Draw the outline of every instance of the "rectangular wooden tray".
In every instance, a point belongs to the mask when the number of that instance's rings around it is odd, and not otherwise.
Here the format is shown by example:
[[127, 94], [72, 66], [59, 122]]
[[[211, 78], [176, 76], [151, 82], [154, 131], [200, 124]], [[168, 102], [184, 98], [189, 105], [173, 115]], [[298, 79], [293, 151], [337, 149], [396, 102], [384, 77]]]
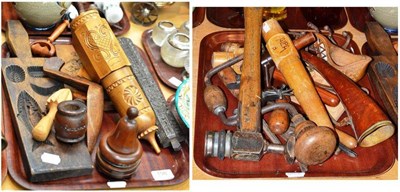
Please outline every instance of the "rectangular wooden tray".
[[[125, 180], [127, 188], [148, 187], [173, 185], [181, 183], [189, 178], [189, 151], [188, 144], [183, 142], [181, 151], [175, 152], [168, 148], [162, 149], [159, 155], [155, 154], [150, 145], [146, 142], [142, 142], [143, 150], [144, 151], [141, 163], [135, 175], [128, 180]], [[20, 151], [13, 126], [9, 106], [3, 94], [2, 101], [2, 125], [5, 130], [5, 136], [8, 142], [8, 147], [4, 150], [7, 154], [7, 167], [10, 175], [18, 184], [27, 189], [44, 190], [63, 190], [86, 189], [106, 189], [110, 188], [107, 183], [110, 181], [101, 175], [94, 169], [91, 175], [64, 179], [54, 181], [35, 183], [29, 182], [25, 173], [21, 156]], [[99, 137], [100, 138], [106, 133], [114, 128], [119, 118], [118, 113], [108, 112], [103, 115], [103, 122]], [[175, 178], [163, 181], [154, 181], [151, 171], [170, 169]], [[6, 44], [2, 45], [2, 58], [6, 57], [10, 55], [7, 48]], [[55, 43], [62, 44], [71, 44], [70, 38], [61, 38]], [[143, 50], [139, 49], [142, 56], [145, 62], [150, 62]], [[93, 163], [95, 161], [95, 149], [91, 155]], [[98, 144], [97, 142], [96, 149]]]
[[[211, 57], [213, 52], [219, 50], [222, 43], [227, 42], [234, 42], [243, 43], [244, 39], [244, 31], [221, 31], [210, 34], [203, 38], [200, 45], [199, 62], [197, 91], [196, 114], [194, 134], [194, 159], [196, 164], [205, 172], [216, 177], [233, 178], [258, 178], [281, 177], [287, 177], [284, 173], [291, 172], [301, 172], [297, 164], [291, 165], [287, 164], [283, 156], [276, 154], [267, 154], [258, 162], [239, 161], [226, 158], [222, 161], [217, 158], [206, 158], [204, 155], [204, 140], [206, 131], [233, 130], [237, 128], [223, 125], [218, 117], [209, 112], [203, 99], [203, 91], [205, 87], [203, 80], [205, 75], [211, 68]], [[394, 162], [397, 154], [396, 141], [397, 136], [393, 136], [388, 140], [373, 147], [365, 148], [358, 147], [354, 150], [358, 154], [358, 158], [351, 158], [342, 153], [332, 157], [321, 165], [317, 166], [309, 166], [309, 170], [304, 177], [317, 177], [362, 176], [367, 176], [379, 174], [384, 172], [391, 168]], [[226, 88], [217, 75], [212, 80], [214, 84], [222, 88], [227, 97], [228, 105], [227, 115], [232, 115], [233, 109], [237, 107], [237, 100]], [[379, 97], [374, 90], [367, 75], [360, 82], [361, 85], [369, 89], [373, 98]], [[348, 127], [341, 130], [351, 134], [351, 129]]]

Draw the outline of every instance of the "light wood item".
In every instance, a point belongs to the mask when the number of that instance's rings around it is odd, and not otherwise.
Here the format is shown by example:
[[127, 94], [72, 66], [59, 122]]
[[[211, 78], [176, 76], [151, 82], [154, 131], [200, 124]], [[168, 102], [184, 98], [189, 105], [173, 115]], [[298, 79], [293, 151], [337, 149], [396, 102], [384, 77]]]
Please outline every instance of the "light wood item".
[[[299, 102], [309, 119], [315, 122], [319, 126], [326, 126], [334, 129], [334, 128], [327, 112], [321, 100], [318, 95], [309, 75], [301, 62], [300, 57], [290, 38], [282, 29], [277, 21], [273, 19], [270, 19], [263, 23], [262, 28], [262, 36], [266, 42], [266, 46], [271, 56], [277, 67], [282, 73], [288, 84], [293, 90], [295, 96]], [[347, 134], [338, 130], [336, 130], [341, 143], [352, 149], [357, 146], [357, 142], [354, 138]]]
[[261, 71], [260, 60], [261, 28], [260, 28], [262, 21], [262, 7], [256, 8], [244, 8], [245, 22], [245, 30], [244, 53], [244, 58], [242, 68], [241, 80], [239, 94], [239, 119], [241, 131], [256, 132], [260, 132], [261, 128]]
[[321, 57], [326, 57], [327, 62], [332, 66], [340, 71], [355, 82], [357, 82], [365, 75], [368, 65], [372, 59], [368, 56], [364, 55], [357, 55], [347, 51], [331, 43], [328, 38], [323, 35], [319, 33], [315, 33], [316, 37], [320, 40], [313, 45], [318, 49], [322, 49], [323, 53], [319, 53]]
[[[229, 67], [228, 67], [218, 72], [218, 75], [224, 83], [226, 86], [238, 83], [237, 80], [237, 75], [233, 68]], [[211, 63], [213, 68], [214, 68], [235, 57], [234, 53], [226, 52], [214, 52], [212, 56], [212, 60]], [[228, 87], [229, 91], [237, 98], [239, 94], [239, 89], [237, 88], [232, 89]]]
[[32, 130], [32, 136], [35, 140], [40, 141], [45, 141], [47, 137], [50, 132], [57, 110], [57, 106], [60, 102], [70, 100], [72, 100], [72, 94], [71, 90], [67, 88], [63, 88], [52, 94], [47, 100], [47, 106], [49, 110], [48, 112], [38, 123]]
[[130, 66], [131, 65], [128, 59], [106, 20], [100, 17], [99, 12], [95, 10], [91, 10], [80, 14], [71, 24], [72, 34], [72, 43], [80, 58], [85, 69], [93, 81], [102, 84], [114, 105], [120, 116], [124, 117], [128, 108], [134, 105], [139, 111], [139, 115], [135, 120], [137, 121], [139, 133], [138, 138], [142, 138], [146, 140], [150, 143], [157, 154], [160, 153], [160, 149], [155, 138], [155, 131], [159, 128], [155, 125], [156, 121], [155, 114], [135, 77], [132, 72]]

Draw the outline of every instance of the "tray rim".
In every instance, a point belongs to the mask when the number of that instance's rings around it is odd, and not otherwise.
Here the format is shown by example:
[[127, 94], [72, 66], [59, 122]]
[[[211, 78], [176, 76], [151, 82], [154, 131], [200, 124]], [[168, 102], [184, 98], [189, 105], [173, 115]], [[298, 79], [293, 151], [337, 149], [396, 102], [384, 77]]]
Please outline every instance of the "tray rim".
[[[196, 158], [196, 154], [194, 150], [196, 149], [194, 143], [193, 158], [194, 162], [198, 168], [206, 173], [215, 177], [222, 178], [288, 178], [284, 176], [262, 176], [266, 174], [256, 173], [258, 174], [249, 174], [247, 173], [235, 174], [231, 172], [229, 173], [216, 172], [218, 169], [212, 170], [211, 168], [207, 167], [205, 163], [204, 158]], [[394, 142], [394, 137], [393, 136], [384, 142], [392, 142], [392, 143], [386, 144], [391, 146], [391, 150], [393, 156], [393, 160], [388, 163], [388, 166], [383, 169], [382, 171], [368, 175], [347, 174], [339, 175], [307, 175], [304, 177], [313, 178], [321, 177], [324, 178], [345, 177], [353, 178], [356, 177], [373, 176], [382, 174], [386, 172], [392, 168], [396, 160], [397, 159], [395, 155], [397, 154], [394, 148], [390, 145]], [[208, 57], [204, 53], [204, 47], [210, 47], [203, 45], [209, 40], [207, 39], [212, 39], [215, 35], [226, 34], [232, 35], [237, 34], [244, 33], [244, 30], [237, 29], [233, 30], [227, 30], [217, 31], [209, 34], [204, 37], [201, 41], [199, 47], [199, 65], [203, 63], [203, 58]], [[196, 128], [198, 129], [199, 116], [197, 114], [196, 116], [194, 125], [193, 138], [196, 139], [196, 134], [200, 134], [196, 132]], [[197, 99], [193, 105], [196, 105], [196, 111], [193, 113], [197, 113], [199, 109], [198, 107], [202, 101], [202, 100]], [[197, 93], [193, 93], [196, 98], [204, 98], [200, 93], [198, 88]], [[197, 88], [201, 87], [203, 83], [200, 79], [197, 83]], [[372, 85], [370, 77], [368, 75], [368, 82]], [[199, 69], [198, 73], [201, 71]], [[374, 90], [375, 88], [372, 86]], [[193, 142], [196, 143], [196, 141]]]

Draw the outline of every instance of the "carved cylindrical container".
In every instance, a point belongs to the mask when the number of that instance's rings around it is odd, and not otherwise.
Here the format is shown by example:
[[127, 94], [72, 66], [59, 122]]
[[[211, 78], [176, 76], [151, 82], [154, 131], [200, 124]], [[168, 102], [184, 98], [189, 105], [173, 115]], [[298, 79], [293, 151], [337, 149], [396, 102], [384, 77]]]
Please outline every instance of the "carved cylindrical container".
[[[103, 85], [114, 106], [121, 117], [125, 116], [128, 108], [132, 106], [136, 107], [139, 111], [139, 115], [136, 119], [139, 133], [146, 135], [156, 130], [155, 122], [156, 122], [154, 111], [151, 107], [149, 102], [143, 92], [130, 67], [130, 62], [106, 20], [100, 17], [96, 10], [91, 10], [83, 13], [71, 22], [72, 36], [72, 43], [81, 60], [84, 67], [92, 80]], [[154, 136], [148, 140], [159, 153], [158, 145], [157, 147]]]
[[58, 110], [55, 117], [54, 123], [54, 127], [56, 132], [55, 134], [57, 139], [63, 142], [70, 143], [75, 143], [80, 141], [84, 139], [87, 128], [87, 111], [86, 106], [83, 102], [76, 100], [72, 100], [68, 101], [64, 101], [57, 105]]

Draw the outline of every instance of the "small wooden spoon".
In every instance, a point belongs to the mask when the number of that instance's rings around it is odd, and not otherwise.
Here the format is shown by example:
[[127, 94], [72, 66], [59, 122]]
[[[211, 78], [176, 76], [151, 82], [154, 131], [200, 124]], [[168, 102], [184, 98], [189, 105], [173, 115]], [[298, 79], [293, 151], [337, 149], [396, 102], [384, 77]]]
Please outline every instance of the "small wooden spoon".
[[67, 88], [64, 88], [57, 91], [50, 96], [47, 100], [47, 107], [49, 108], [49, 112], [44, 116], [32, 130], [32, 138], [38, 141], [45, 141], [49, 134], [57, 111], [57, 106], [60, 102], [68, 100], [72, 100], [72, 94], [71, 90]]
[[53, 57], [56, 51], [54, 46], [52, 43], [56, 40], [69, 24], [69, 22], [68, 20], [64, 20], [53, 32], [48, 38], [47, 41], [43, 40], [39, 40], [32, 43], [31, 46], [32, 54], [37, 56], [46, 57]]

